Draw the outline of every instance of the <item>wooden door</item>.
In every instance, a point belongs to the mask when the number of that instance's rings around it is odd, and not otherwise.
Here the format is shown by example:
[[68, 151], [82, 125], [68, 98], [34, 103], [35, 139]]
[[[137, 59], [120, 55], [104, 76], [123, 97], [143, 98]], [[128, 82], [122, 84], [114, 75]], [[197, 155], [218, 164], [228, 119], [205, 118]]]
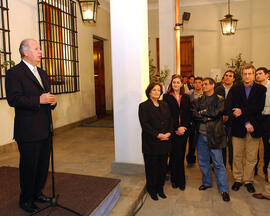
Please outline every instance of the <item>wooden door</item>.
[[104, 56], [103, 41], [101, 40], [94, 39], [94, 68], [95, 88], [95, 95], [96, 109], [96, 113], [99, 118], [104, 116], [106, 114], [106, 110], [105, 91], [105, 85], [104, 66]]
[[181, 66], [181, 75], [183, 76], [187, 76], [194, 75], [194, 36], [182, 36], [180, 39], [180, 48]]

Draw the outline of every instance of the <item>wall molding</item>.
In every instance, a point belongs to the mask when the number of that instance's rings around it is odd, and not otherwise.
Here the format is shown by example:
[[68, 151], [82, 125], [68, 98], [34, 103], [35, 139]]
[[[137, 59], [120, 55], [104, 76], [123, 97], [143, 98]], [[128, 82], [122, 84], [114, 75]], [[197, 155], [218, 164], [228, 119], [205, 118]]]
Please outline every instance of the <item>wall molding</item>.
[[[57, 135], [66, 131], [77, 127], [84, 123], [87, 123], [98, 120], [96, 115], [73, 123], [71, 123], [67, 125], [59, 127], [55, 129], [54, 130], [54, 134]], [[0, 154], [9, 152], [16, 151], [18, 150], [17, 145], [17, 144], [14, 140], [13, 142], [3, 145], [0, 146]]]

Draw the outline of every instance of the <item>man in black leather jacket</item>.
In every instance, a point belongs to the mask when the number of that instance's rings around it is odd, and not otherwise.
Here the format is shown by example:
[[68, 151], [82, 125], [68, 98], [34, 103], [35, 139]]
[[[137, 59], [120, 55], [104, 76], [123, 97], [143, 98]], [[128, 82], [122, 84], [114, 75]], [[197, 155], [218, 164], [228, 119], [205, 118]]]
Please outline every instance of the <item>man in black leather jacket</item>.
[[225, 167], [223, 161], [222, 150], [226, 145], [226, 134], [224, 125], [222, 120], [222, 116], [224, 111], [224, 98], [217, 95], [214, 91], [215, 83], [212, 78], [205, 78], [203, 81], [203, 91], [204, 95], [194, 101], [192, 107], [193, 117], [196, 124], [198, 134], [197, 147], [197, 151], [200, 168], [202, 172], [202, 184], [199, 188], [199, 190], [205, 190], [212, 187], [212, 182], [210, 164], [210, 158], [213, 160], [214, 168], [218, 189], [221, 194], [224, 201], [230, 201], [230, 197], [228, 191], [229, 190], [227, 176]]

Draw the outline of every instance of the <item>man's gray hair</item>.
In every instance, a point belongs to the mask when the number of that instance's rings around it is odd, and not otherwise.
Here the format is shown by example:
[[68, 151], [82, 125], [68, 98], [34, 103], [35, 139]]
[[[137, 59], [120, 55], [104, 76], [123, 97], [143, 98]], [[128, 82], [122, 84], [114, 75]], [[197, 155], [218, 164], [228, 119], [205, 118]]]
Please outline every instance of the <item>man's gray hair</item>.
[[36, 41], [33, 39], [23, 39], [25, 40], [21, 41], [19, 48], [19, 51], [22, 59], [25, 55], [24, 54], [24, 50], [28, 50], [29, 48], [29, 44], [27, 43], [31, 40]]

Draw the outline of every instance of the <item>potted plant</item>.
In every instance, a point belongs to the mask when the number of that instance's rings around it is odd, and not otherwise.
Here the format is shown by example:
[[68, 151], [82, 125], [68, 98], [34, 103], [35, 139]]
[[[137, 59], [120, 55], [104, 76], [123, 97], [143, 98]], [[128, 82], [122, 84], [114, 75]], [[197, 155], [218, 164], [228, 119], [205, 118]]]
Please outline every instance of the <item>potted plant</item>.
[[231, 58], [231, 62], [233, 63], [229, 64], [231, 63], [226, 63], [224, 64], [228, 67], [226, 68], [233, 70], [235, 73], [235, 81], [237, 82], [241, 82], [242, 78], [241, 77], [241, 73], [242, 67], [246, 65], [247, 64], [251, 64], [254, 62], [252, 61], [247, 62], [247, 61], [242, 59], [242, 53], [239, 53], [235, 58]]

